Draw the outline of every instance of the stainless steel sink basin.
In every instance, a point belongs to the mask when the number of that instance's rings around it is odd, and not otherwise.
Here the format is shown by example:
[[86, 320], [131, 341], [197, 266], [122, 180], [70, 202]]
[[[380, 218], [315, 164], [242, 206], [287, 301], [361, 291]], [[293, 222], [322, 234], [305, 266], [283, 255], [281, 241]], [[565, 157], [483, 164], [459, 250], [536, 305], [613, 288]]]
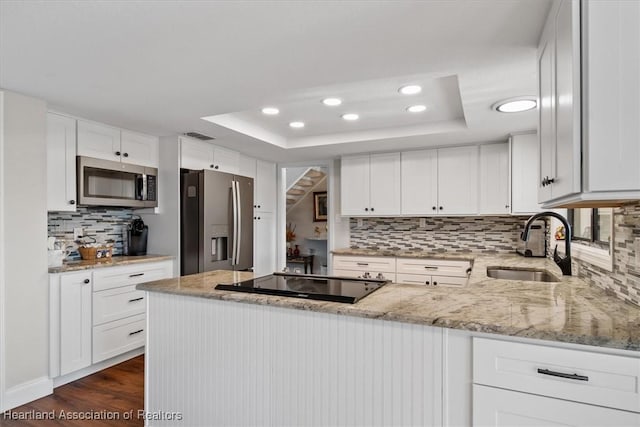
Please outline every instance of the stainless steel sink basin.
[[500, 267], [487, 267], [487, 275], [492, 278], [498, 279], [509, 280], [531, 281], [544, 282], [559, 282], [560, 280], [552, 274], [544, 270], [528, 269], [512, 269]]

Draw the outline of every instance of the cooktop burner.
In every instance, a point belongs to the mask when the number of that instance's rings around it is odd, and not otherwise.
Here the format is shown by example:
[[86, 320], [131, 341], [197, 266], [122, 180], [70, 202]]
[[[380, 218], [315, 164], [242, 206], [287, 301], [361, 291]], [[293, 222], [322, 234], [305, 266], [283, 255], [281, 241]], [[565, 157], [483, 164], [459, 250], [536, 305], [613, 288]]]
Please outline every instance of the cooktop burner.
[[355, 303], [386, 284], [388, 280], [368, 279], [360, 279], [328, 276], [275, 273], [273, 275], [265, 276], [230, 284], [218, 284], [215, 289], [233, 291], [283, 296], [349, 303]]

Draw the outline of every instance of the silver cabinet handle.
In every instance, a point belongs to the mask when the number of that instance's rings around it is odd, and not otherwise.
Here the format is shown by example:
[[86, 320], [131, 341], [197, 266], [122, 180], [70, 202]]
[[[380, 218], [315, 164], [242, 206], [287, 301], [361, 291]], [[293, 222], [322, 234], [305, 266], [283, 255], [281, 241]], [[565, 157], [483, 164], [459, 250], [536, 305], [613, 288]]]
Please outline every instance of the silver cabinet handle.
[[585, 376], [577, 374], [570, 374], [561, 372], [553, 371], [548, 369], [538, 368], [537, 371], [540, 374], [568, 379], [580, 381], [588, 381], [588, 376]]

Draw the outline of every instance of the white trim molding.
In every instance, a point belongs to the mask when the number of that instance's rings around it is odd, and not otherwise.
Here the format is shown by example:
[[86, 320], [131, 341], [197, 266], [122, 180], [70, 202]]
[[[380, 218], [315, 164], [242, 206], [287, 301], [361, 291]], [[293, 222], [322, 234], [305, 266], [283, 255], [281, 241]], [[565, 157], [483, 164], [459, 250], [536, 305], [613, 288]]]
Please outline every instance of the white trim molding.
[[53, 381], [48, 376], [44, 376], [18, 385], [6, 390], [2, 408], [2, 412], [6, 411], [43, 397], [52, 394], [53, 390]]

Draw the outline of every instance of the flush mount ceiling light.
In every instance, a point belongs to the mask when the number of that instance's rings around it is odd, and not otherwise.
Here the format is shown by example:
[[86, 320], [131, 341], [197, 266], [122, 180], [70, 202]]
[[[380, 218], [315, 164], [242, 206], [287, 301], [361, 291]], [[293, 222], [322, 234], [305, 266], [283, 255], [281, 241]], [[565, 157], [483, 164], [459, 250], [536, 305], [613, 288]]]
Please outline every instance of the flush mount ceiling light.
[[354, 113], [347, 113], [340, 116], [345, 120], [350, 121], [354, 121], [359, 119], [359, 115]]
[[302, 128], [305, 126], [304, 122], [298, 121], [293, 121], [295, 122], [290, 122], [289, 125], [292, 129], [293, 128], [297, 129]]
[[328, 98], [326, 98], [322, 100], [322, 103], [327, 106], [338, 106], [342, 104], [342, 100], [338, 98], [332, 97]]
[[403, 86], [398, 89], [399, 93], [403, 94], [404, 95], [412, 95], [420, 93], [422, 90], [421, 86], [417, 85], [406, 85], [404, 86]]
[[406, 108], [406, 109], [408, 112], [415, 113], [423, 112], [428, 108], [424, 105], [413, 105]]
[[499, 112], [506, 113], [510, 113], [521, 112], [529, 110], [536, 108], [537, 104], [535, 97], [531, 96], [527, 96], [525, 97], [521, 97], [508, 99], [500, 101], [494, 104], [492, 108]]
[[266, 107], [261, 109], [262, 113], [266, 115], [275, 115], [279, 114], [279, 109], [274, 107]]

